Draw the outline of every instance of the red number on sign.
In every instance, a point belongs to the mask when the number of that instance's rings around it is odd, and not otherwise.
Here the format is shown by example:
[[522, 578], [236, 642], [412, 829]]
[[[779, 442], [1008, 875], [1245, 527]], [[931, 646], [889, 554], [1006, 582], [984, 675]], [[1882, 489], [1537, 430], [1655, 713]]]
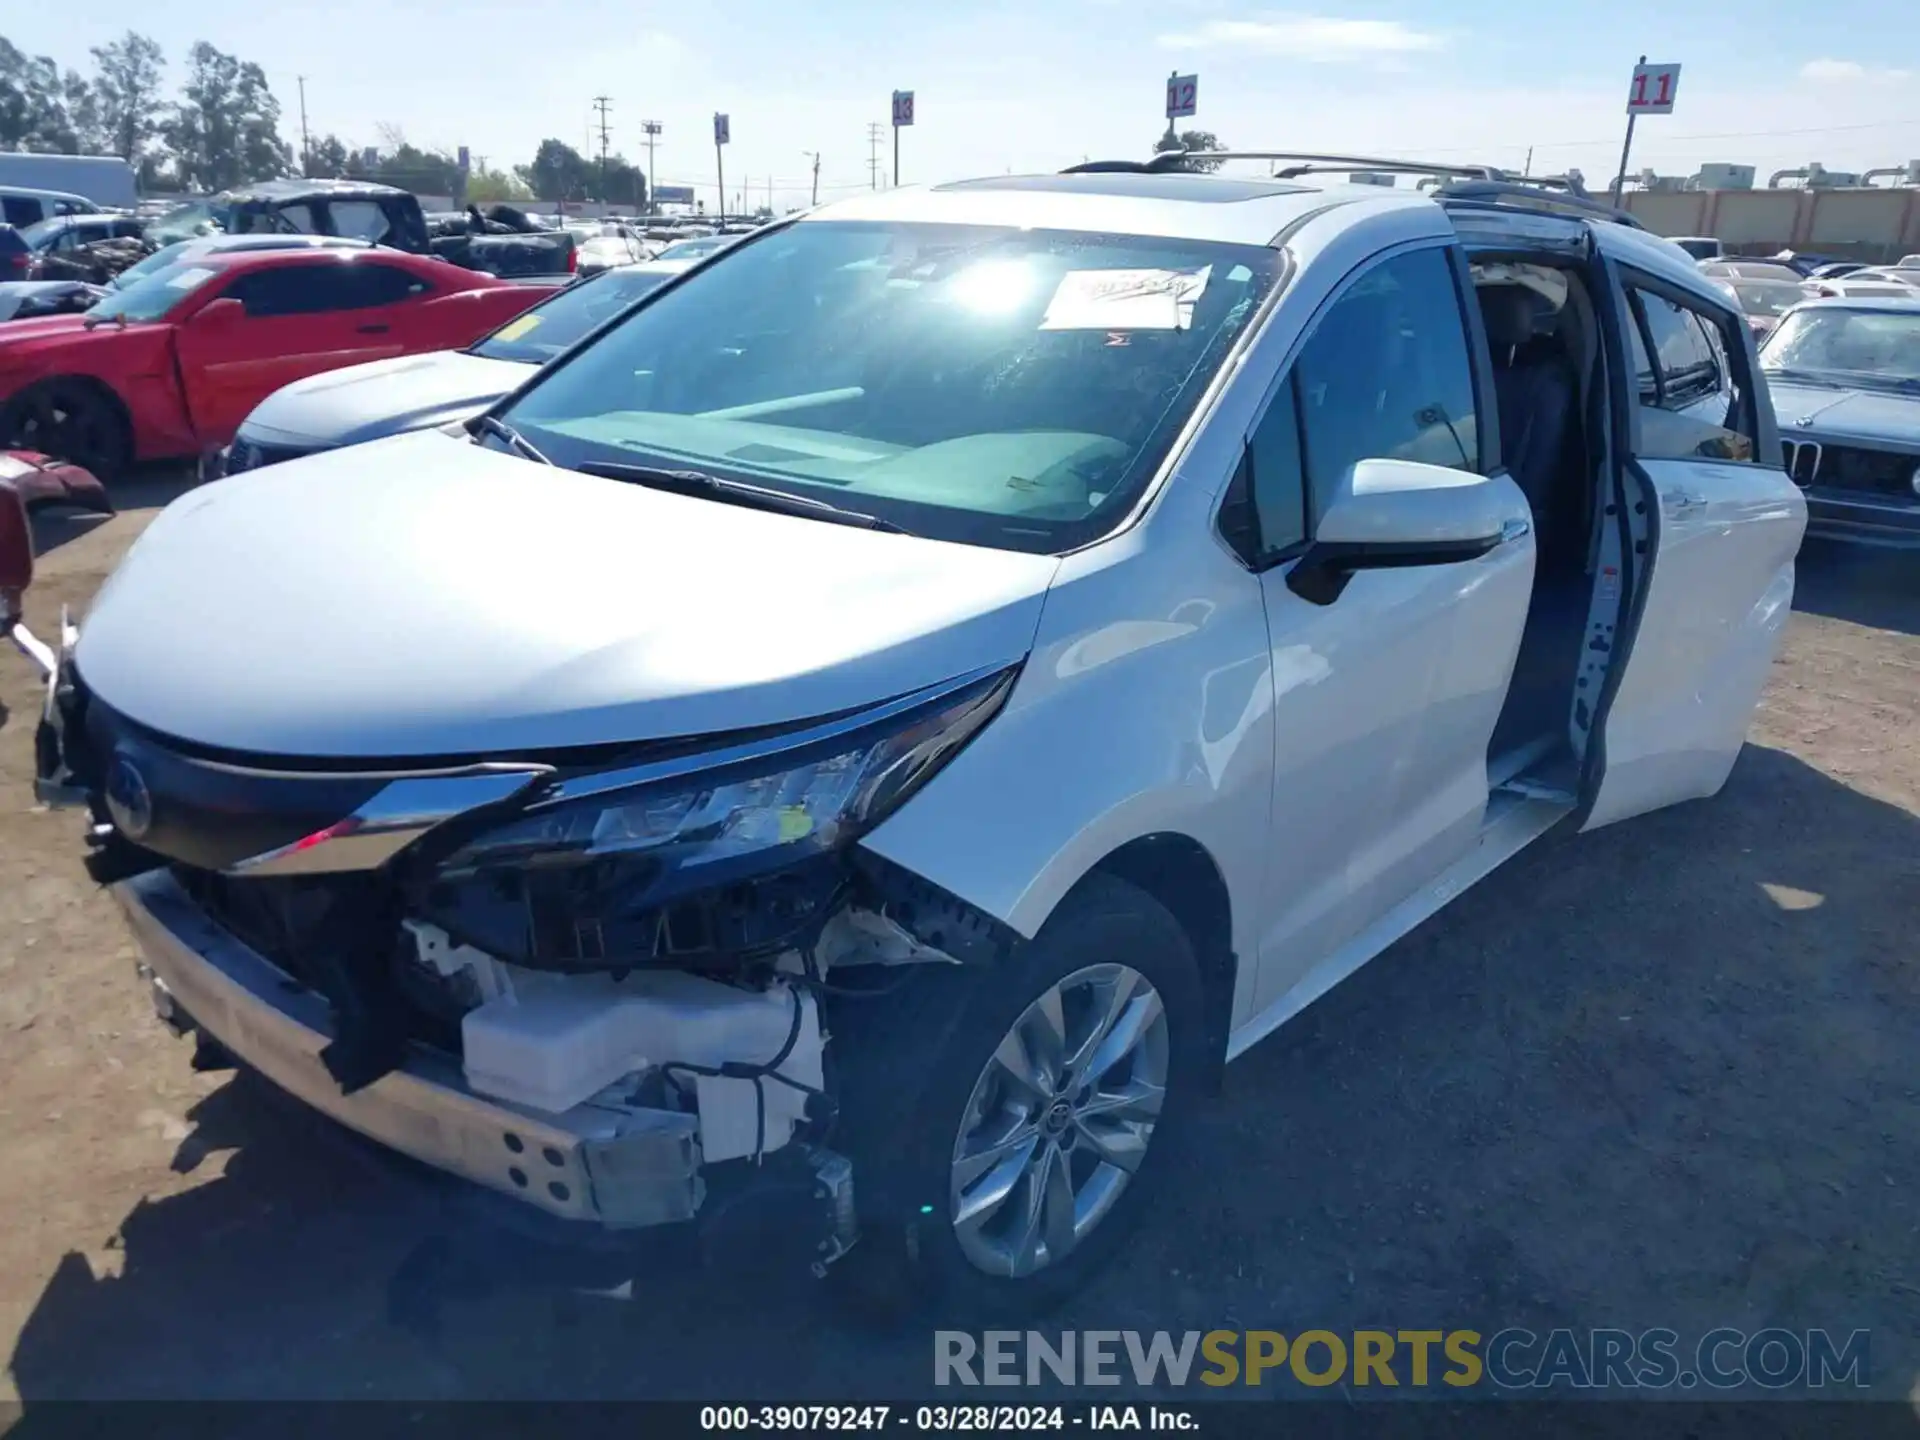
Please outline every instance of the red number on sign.
[[1647, 75], [1639, 74], [1634, 77], [1632, 104], [1637, 105], [1645, 105], [1646, 99]]
[[1659, 83], [1656, 104], [1664, 106], [1671, 103], [1672, 72], [1662, 72], [1659, 76]]
[[1195, 87], [1189, 84], [1182, 87], [1182, 92], [1181, 96], [1182, 108], [1193, 108], [1195, 104]]

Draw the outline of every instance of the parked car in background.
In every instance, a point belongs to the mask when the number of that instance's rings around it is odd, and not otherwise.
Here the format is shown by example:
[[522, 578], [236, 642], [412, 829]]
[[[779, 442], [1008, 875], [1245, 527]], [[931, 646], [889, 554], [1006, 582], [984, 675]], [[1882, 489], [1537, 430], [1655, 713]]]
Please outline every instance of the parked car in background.
[[230, 446], [209, 456], [202, 470], [204, 479], [248, 471], [325, 450], [463, 419], [481, 411], [523, 382], [533, 368], [545, 363], [694, 262], [643, 262], [617, 268], [557, 291], [469, 347], [360, 364], [291, 383], [262, 400], [241, 424]]
[[1725, 253], [1723, 244], [1718, 238], [1698, 236], [1670, 237], [1670, 242], [1678, 246], [1696, 260], [1708, 260], [1717, 259]]
[[1880, 283], [1906, 286], [1920, 293], [1920, 269], [1895, 267], [1863, 267], [1844, 278], [1854, 283]]
[[1719, 261], [1702, 262], [1699, 268], [1709, 278], [1719, 280], [1753, 280], [1798, 285], [1804, 283], [1804, 277], [1790, 266], [1771, 260], [1730, 259]]
[[20, 232], [34, 253], [35, 278], [51, 280], [78, 280], [102, 286], [147, 254], [143, 222], [133, 216], [96, 214], [47, 218]]
[[[788, 1221], [817, 1274], [852, 1248], [955, 1313], [1016, 1316], [1059, 1301], [1121, 1253], [1129, 1227], [1241, 1159], [1232, 1133], [1190, 1150], [1223, 1068], [1535, 840], [1715, 794], [1731, 773], [1789, 615], [1805, 510], [1757, 397], [1752, 341], [1732, 304], [1673, 247], [1559, 191], [1447, 198], [1304, 178], [1222, 178], [1118, 161], [1099, 173], [989, 178], [879, 193], [821, 208], [698, 266], [574, 346], [475, 419], [307, 459], [174, 502], [100, 591], [51, 682], [36, 749], [39, 793], [86, 804], [87, 871], [126, 908], [149, 991], [167, 1018], [336, 1120], [612, 1246], [636, 1229], [751, 1215], [754, 1239]], [[1522, 946], [1538, 896], [1507, 887], [1499, 923]], [[1624, 326], [1645, 335], [1651, 392], [1637, 399]]]
[[0, 191], [17, 186], [33, 193], [60, 195], [69, 199], [79, 197], [98, 207], [130, 209], [138, 204], [137, 180], [132, 166], [118, 156], [9, 152], [0, 152]]
[[727, 235], [703, 235], [677, 240], [665, 246], [656, 254], [655, 259], [663, 261], [689, 261], [699, 259], [715, 253], [736, 242], [738, 237]]
[[1857, 298], [1810, 300], [1788, 312], [1760, 352], [1789, 472], [1808, 496], [1809, 534], [1886, 546], [1920, 549], [1920, 295], [1901, 298]]
[[1879, 280], [1861, 277], [1860, 271], [1837, 279], [1809, 281], [1806, 288], [1810, 297], [1854, 299], [1877, 298], [1899, 299], [1912, 297], [1915, 293], [1914, 288], [1898, 280]]
[[1837, 279], [1850, 275], [1867, 267], [1866, 262], [1854, 261], [1841, 261], [1818, 266], [1809, 273], [1808, 278], [1815, 281]]
[[[0, 282], [0, 322], [54, 315], [82, 313], [111, 291], [84, 281], [53, 281]], [[0, 346], [5, 343], [6, 331], [0, 329]]]
[[0, 282], [17, 282], [30, 280], [33, 275], [35, 255], [18, 228], [9, 224], [0, 223]]
[[1783, 314], [1809, 297], [1802, 283], [1768, 279], [1733, 278], [1715, 281], [1740, 307], [1756, 337], [1763, 337], [1771, 332]]
[[9, 322], [0, 349], [0, 447], [36, 450], [74, 461], [104, 479], [113, 479], [132, 462], [197, 455], [225, 443], [258, 400], [296, 378], [368, 360], [467, 344], [532, 303], [535, 293], [423, 257], [371, 247], [347, 252], [313, 249], [204, 254], [157, 269], [126, 289], [113, 291], [84, 315]]
[[640, 237], [625, 226], [602, 225], [582, 235], [582, 227], [571, 227], [579, 238], [577, 269], [581, 276], [598, 274], [612, 268], [634, 265], [650, 258], [654, 251]]
[[341, 237], [285, 234], [261, 234], [236, 236], [216, 235], [174, 242], [159, 249], [115, 276], [108, 283], [110, 288], [125, 289], [155, 271], [195, 257], [269, 250], [332, 250], [369, 248], [369, 242]]
[[7, 185], [0, 185], [0, 220], [17, 228], [23, 229], [49, 218], [61, 216], [100, 213], [100, 207], [82, 195]]
[[158, 246], [207, 236], [273, 233], [337, 236], [363, 240], [414, 253], [427, 253], [429, 246], [426, 225], [417, 197], [404, 190], [371, 182], [344, 180], [291, 179], [261, 182], [183, 204], [148, 225], [147, 236]]

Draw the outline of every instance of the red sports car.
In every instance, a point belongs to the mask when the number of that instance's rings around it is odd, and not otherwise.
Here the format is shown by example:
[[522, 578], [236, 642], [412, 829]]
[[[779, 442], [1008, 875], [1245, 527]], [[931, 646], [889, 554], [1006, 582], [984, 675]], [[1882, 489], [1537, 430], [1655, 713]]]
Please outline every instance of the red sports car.
[[102, 300], [84, 314], [0, 323], [0, 448], [35, 450], [73, 461], [108, 479], [132, 462], [190, 456], [227, 443], [256, 402], [292, 380], [384, 357], [467, 346], [549, 293], [425, 257], [384, 249], [350, 250], [315, 249], [204, 254], [168, 265]]

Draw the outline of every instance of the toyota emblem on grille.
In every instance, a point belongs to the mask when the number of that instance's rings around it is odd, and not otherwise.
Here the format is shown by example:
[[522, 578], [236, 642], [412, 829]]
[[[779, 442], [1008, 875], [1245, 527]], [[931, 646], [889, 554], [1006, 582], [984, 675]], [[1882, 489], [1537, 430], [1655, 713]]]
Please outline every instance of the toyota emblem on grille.
[[138, 768], [125, 756], [115, 758], [108, 772], [105, 789], [107, 807], [118, 829], [129, 839], [137, 840], [143, 837], [151, 827], [153, 816], [152, 798], [144, 778]]

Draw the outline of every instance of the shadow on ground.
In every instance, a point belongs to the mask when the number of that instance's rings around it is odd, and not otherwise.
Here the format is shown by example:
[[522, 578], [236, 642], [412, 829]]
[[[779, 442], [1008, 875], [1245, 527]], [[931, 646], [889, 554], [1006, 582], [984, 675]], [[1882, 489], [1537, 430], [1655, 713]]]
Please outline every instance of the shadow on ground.
[[[1871, 1329], [1875, 1388], [1904, 1395], [1914, 1375], [1920, 1304], [1911, 1273], [1920, 1208], [1920, 997], [1913, 982], [1912, 925], [1920, 909], [1920, 825], [1777, 751], [1749, 746], [1722, 797], [1529, 850], [1232, 1068], [1225, 1096], [1202, 1120], [1198, 1169], [1105, 1277], [1046, 1324], [1049, 1329], [1363, 1328], [1673, 1327], [1687, 1345], [1713, 1326]], [[66, 1397], [668, 1397], [730, 1400], [928, 1396], [937, 1311], [886, 1334], [850, 1331], [810, 1288], [711, 1279], [683, 1266], [640, 1276], [634, 1302], [563, 1302], [527, 1284], [449, 1296], [439, 1337], [423, 1338], [389, 1316], [390, 1282], [427, 1239], [465, 1235], [440, 1195], [239, 1080], [204, 1101], [177, 1163], [219, 1177], [125, 1217], [119, 1275], [107, 1278], [71, 1254], [39, 1298], [11, 1360], [31, 1434], [36, 1403]], [[508, 1269], [510, 1244], [490, 1241], [467, 1251], [473, 1270]]]
[[1920, 635], [1920, 553], [1810, 539], [1803, 546], [1796, 567], [1794, 609], [1909, 635]]

